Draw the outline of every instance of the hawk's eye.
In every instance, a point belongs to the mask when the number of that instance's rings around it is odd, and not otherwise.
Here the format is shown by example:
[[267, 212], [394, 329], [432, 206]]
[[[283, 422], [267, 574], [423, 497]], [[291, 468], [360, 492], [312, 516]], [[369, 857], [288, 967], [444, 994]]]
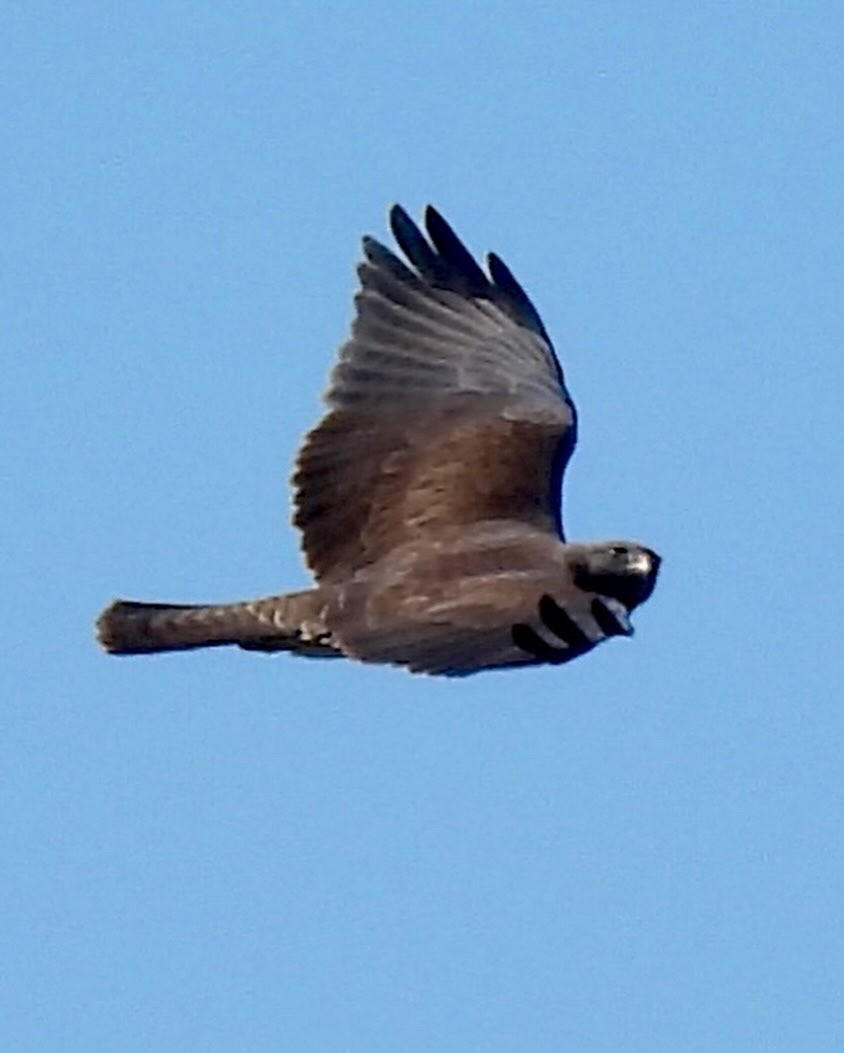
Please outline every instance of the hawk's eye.
[[613, 556], [624, 556], [628, 554], [628, 548], [624, 546], [612, 546], [610, 551]]

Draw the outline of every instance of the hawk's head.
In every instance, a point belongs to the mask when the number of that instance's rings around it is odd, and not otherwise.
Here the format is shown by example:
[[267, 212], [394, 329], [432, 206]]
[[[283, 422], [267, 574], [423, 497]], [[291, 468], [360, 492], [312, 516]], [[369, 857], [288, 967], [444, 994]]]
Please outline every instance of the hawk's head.
[[617, 599], [630, 611], [648, 599], [654, 589], [661, 559], [654, 551], [637, 543], [628, 541], [609, 541], [605, 542], [570, 545], [571, 563], [575, 583], [584, 590]]

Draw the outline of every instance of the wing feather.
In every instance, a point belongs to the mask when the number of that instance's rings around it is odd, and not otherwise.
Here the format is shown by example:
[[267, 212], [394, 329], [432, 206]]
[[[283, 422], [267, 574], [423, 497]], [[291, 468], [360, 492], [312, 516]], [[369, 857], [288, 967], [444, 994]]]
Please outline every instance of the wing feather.
[[[498, 523], [466, 535], [456, 532], [440, 538], [436, 547], [404, 546], [387, 555], [370, 577], [339, 586], [326, 610], [326, 621], [344, 652], [365, 661], [400, 664], [415, 672], [461, 676], [489, 668], [503, 668], [543, 661], [569, 661], [619, 632], [618, 620], [604, 607], [595, 612], [596, 595], [575, 585], [564, 548], [551, 539], [514, 524]], [[566, 632], [561, 635], [543, 607], [550, 596], [555, 619], [565, 619]], [[527, 630], [536, 649], [520, 646], [513, 628]], [[577, 641], [570, 636], [569, 625], [578, 632]]]
[[297, 463], [295, 523], [302, 529], [307, 562], [321, 580], [342, 580], [411, 538], [430, 537], [449, 527], [503, 518], [523, 521], [561, 535], [560, 488], [563, 472], [576, 440], [576, 414], [551, 345], [535, 307], [507, 267], [495, 256], [490, 256], [488, 277], [439, 213], [429, 207], [426, 212], [427, 238], [399, 206], [390, 215], [392, 232], [408, 263], [372, 238], [365, 238], [351, 336], [341, 349], [327, 390], [328, 414], [308, 436]]

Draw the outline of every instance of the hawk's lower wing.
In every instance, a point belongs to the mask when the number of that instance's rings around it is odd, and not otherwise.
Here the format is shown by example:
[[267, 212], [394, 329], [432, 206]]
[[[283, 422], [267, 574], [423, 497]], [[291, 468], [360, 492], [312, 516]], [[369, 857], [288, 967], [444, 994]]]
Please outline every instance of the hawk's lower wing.
[[571, 661], [613, 636], [632, 634], [626, 610], [617, 601], [577, 590], [555, 599], [541, 581], [513, 581], [514, 576], [453, 583], [454, 595], [445, 600], [426, 601], [422, 588], [416, 597], [408, 590], [403, 600], [381, 616], [377, 604], [367, 604], [365, 596], [348, 597], [342, 610], [328, 613], [332, 628], [345, 653], [362, 661], [396, 664], [415, 672], [451, 676], [463, 676], [491, 669]]

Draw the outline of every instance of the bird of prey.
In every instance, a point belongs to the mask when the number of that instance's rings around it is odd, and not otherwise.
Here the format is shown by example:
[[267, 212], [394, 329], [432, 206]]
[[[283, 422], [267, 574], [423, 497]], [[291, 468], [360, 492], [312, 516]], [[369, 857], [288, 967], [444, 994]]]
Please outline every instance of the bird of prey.
[[486, 274], [434, 207], [425, 211], [425, 235], [399, 205], [390, 210], [391, 230], [404, 259], [374, 239], [364, 238], [354, 322], [330, 379], [326, 415], [306, 437], [295, 468], [295, 525], [301, 530], [306, 560], [316, 579], [312, 589], [216, 606], [114, 601], [97, 619], [98, 642], [112, 654], [133, 654], [231, 644], [252, 650], [390, 663], [420, 673], [461, 676], [485, 670], [569, 661], [615, 635], [631, 635], [630, 612], [652, 595], [661, 558], [642, 543], [620, 540], [583, 543], [565, 541], [561, 513], [562, 477], [576, 442], [577, 414], [547, 332], [534, 305], [501, 258], [490, 253]]

